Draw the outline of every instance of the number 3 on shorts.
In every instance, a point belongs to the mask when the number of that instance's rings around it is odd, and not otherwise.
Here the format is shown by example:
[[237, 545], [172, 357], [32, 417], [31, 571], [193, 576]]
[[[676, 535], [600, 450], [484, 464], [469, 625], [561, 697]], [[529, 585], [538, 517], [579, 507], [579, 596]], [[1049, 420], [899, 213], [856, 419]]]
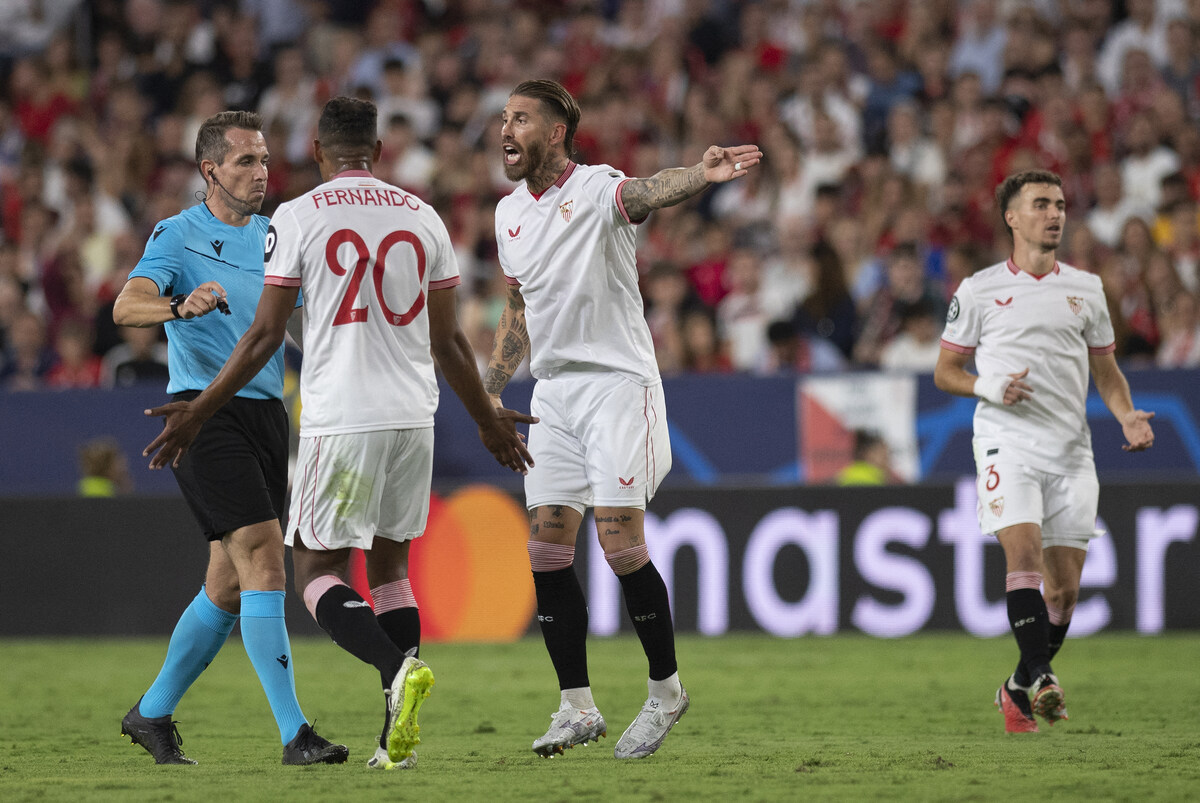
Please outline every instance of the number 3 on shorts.
[[990, 492], [996, 490], [1000, 482], [1000, 476], [993, 465], [988, 466], [985, 471], [985, 489]]

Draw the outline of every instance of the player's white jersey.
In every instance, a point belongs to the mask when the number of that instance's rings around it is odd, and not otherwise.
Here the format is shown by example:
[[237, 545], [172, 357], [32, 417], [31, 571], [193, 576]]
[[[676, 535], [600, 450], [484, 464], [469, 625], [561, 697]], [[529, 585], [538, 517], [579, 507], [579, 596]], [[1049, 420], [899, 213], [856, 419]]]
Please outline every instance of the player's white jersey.
[[507, 281], [518, 285], [526, 304], [525, 317], [531, 344], [531, 371], [535, 378], [546, 379], [559, 370], [613, 370], [646, 387], [658, 383], [659, 377], [652, 340], [644, 315], [635, 260], [635, 223], [626, 215], [618, 191], [628, 177], [608, 165], [584, 166], [570, 162], [557, 183], [535, 198], [524, 183], [498, 203], [495, 219], [499, 258]]
[[951, 303], [941, 346], [965, 354], [973, 354], [979, 375], [1013, 374], [1030, 369], [1024, 381], [1035, 390], [1030, 399], [1009, 407], [980, 400], [974, 414], [975, 454], [985, 456], [993, 449], [1002, 449], [1006, 456], [1034, 468], [1056, 474], [1078, 474], [1094, 472], [1090, 430], [1086, 420], [1085, 404], [1089, 377], [1089, 354], [1110, 354], [1115, 347], [1113, 330], [1100, 277], [1060, 263], [1040, 279], [1019, 269], [1010, 260], [982, 270], [961, 283]]
[[445, 225], [431, 207], [415, 197], [362, 171], [346, 171], [302, 196], [280, 206], [272, 218], [265, 245], [265, 283], [301, 287], [305, 299], [300, 432], [304, 436], [432, 426], [439, 396], [431, 352], [427, 303], [429, 291], [460, 284], [457, 263]]

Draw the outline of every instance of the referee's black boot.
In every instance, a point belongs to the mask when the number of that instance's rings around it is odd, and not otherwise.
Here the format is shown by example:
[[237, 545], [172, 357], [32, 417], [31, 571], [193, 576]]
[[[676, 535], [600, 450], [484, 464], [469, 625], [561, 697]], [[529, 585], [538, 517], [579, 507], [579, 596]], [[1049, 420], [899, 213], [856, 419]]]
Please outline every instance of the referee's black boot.
[[282, 764], [289, 765], [334, 764], [347, 762], [349, 752], [346, 746], [332, 743], [317, 734], [309, 724], [305, 723], [301, 726], [296, 735], [283, 749]]
[[182, 739], [176, 724], [169, 715], [155, 718], [148, 718], [141, 715], [139, 708], [141, 699], [122, 719], [121, 734], [130, 736], [132, 743], [140, 745], [153, 756], [157, 764], [186, 764], [193, 765], [198, 763], [186, 757], [181, 750]]

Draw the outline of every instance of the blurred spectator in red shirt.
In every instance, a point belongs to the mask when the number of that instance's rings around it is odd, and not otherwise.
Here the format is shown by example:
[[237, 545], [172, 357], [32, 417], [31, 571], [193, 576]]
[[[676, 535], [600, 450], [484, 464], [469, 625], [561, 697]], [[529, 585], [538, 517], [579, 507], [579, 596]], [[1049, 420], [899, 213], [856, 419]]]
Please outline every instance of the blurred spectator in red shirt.
[[45, 382], [48, 387], [61, 389], [66, 388], [90, 388], [99, 387], [101, 383], [102, 366], [101, 359], [92, 352], [92, 331], [89, 324], [79, 319], [68, 319], [59, 326], [54, 342], [54, 349], [57, 355], [57, 361], [46, 375]]
[[701, 234], [701, 242], [702, 254], [698, 260], [687, 266], [686, 274], [692, 287], [700, 299], [707, 307], [714, 309], [729, 290], [725, 277], [732, 241], [732, 233], [723, 226], [709, 224], [705, 226]]
[[61, 116], [75, 112], [75, 104], [63, 89], [51, 82], [51, 75], [44, 60], [38, 57], [25, 57], [14, 62], [9, 79], [9, 95], [13, 102], [15, 115], [26, 138], [44, 145], [48, 143], [51, 130]]

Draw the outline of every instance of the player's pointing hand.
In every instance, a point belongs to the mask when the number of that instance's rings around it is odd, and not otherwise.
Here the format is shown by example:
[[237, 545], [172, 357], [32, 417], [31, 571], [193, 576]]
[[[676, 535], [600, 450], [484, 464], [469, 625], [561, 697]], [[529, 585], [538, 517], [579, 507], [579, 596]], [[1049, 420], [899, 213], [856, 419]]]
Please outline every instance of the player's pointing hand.
[[758, 165], [763, 158], [763, 154], [756, 145], [744, 145], [725, 148], [715, 145], [708, 148], [702, 160], [704, 179], [710, 183], [725, 182], [746, 175], [751, 167]]

